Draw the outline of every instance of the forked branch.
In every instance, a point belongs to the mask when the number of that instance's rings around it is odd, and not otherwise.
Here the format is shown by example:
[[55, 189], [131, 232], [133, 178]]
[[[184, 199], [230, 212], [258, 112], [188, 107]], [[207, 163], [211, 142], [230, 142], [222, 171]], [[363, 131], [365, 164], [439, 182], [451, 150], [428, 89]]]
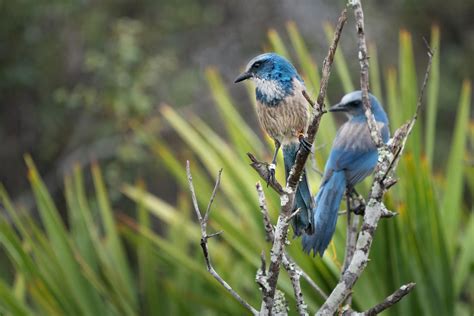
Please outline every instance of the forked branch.
[[210, 254], [208, 247], [208, 239], [219, 235], [223, 231], [207, 235], [207, 226], [212, 205], [218, 189], [219, 187], [222, 171], [222, 169], [219, 170], [214, 188], [211, 196], [204, 216], [202, 216], [198, 203], [193, 183], [189, 161], [187, 161], [186, 170], [189, 187], [195, 212], [201, 228], [201, 239], [200, 243], [204, 256], [208, 272], [228, 291], [231, 295], [254, 315], [258, 315], [258, 311], [240, 296], [217, 272], [212, 265]]

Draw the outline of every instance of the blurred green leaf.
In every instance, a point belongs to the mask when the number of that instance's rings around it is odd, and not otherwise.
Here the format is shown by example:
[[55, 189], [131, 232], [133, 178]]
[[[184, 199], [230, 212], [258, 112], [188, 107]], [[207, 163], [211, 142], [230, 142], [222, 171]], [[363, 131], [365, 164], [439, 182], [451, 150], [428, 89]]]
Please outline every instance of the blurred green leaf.
[[425, 150], [427, 159], [430, 166], [433, 164], [433, 156], [436, 139], [436, 122], [438, 102], [439, 97], [440, 71], [440, 30], [438, 25], [433, 25], [431, 32], [431, 40], [430, 45], [434, 52], [433, 61], [427, 88], [427, 111], [425, 136], [426, 140], [426, 148]]
[[382, 85], [382, 81], [380, 75], [380, 71], [377, 50], [376, 45], [370, 42], [368, 49], [368, 53], [370, 57], [370, 69], [369, 67], [370, 75], [370, 87], [371, 91], [379, 100], [382, 104], [386, 104], [382, 98], [383, 97], [381, 83]]
[[[463, 84], [461, 90], [454, 133], [452, 137], [451, 146], [446, 172], [446, 187], [443, 197], [442, 208], [443, 222], [445, 226], [446, 235], [449, 240], [455, 240], [457, 235], [460, 222], [463, 215], [461, 211], [464, 177], [463, 168], [459, 167], [464, 164], [464, 160], [466, 151], [466, 144], [468, 133], [468, 126], [470, 114], [471, 100], [471, 91], [472, 87], [470, 81], [466, 80]], [[448, 255], [454, 256], [455, 247], [451, 247]]]
[[77, 271], [80, 271], [78, 264], [74, 258], [74, 251], [72, 247], [65, 227], [54, 204], [35, 167], [31, 158], [28, 155], [25, 159], [28, 167], [29, 177], [38, 206], [40, 215], [48, 236], [51, 242], [54, 253], [62, 263], [59, 273], [63, 273], [63, 280], [66, 287], [72, 294], [80, 311], [87, 314], [96, 314], [102, 312], [100, 299], [85, 281], [82, 275]]
[[283, 56], [288, 59], [290, 59], [290, 56], [286, 48], [286, 46], [280, 36], [278, 32], [274, 29], [269, 29], [267, 34], [270, 43], [276, 53]]
[[[407, 31], [402, 29], [400, 32], [399, 65], [400, 81], [400, 102], [398, 110], [404, 114], [402, 118], [404, 121], [409, 119], [415, 112], [416, 106], [417, 105], [418, 91], [415, 87], [418, 87], [413, 49], [412, 38], [411, 34]], [[421, 147], [422, 143], [421, 139], [422, 121], [419, 120], [413, 130], [407, 143], [407, 150], [412, 151], [416, 158], [421, 157]]]

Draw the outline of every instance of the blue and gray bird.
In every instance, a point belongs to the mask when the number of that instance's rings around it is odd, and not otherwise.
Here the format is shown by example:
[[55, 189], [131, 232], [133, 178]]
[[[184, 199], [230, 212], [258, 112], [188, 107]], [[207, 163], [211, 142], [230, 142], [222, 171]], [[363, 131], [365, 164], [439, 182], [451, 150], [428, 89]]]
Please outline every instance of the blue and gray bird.
[[[249, 62], [244, 72], [236, 78], [235, 83], [248, 79], [254, 80], [256, 87], [257, 106], [256, 110], [259, 122], [262, 127], [275, 142], [275, 151], [269, 169], [271, 176], [274, 177], [277, 155], [280, 147], [282, 147], [286, 177], [287, 177], [294, 163], [299, 146], [301, 137], [306, 130], [309, 123], [309, 117], [308, 104], [303, 94], [305, 86], [303, 81], [292, 64], [284, 58], [274, 53], [265, 53], [254, 58]], [[303, 172], [295, 197], [294, 210], [301, 209], [292, 222], [295, 235], [300, 236], [303, 232], [312, 234], [311, 213], [314, 206], [306, 176]], [[308, 144], [302, 143], [308, 151]]]
[[[315, 198], [314, 222], [314, 234], [304, 234], [302, 242], [304, 251], [310, 253], [312, 249], [314, 254], [318, 253], [322, 256], [332, 238], [336, 225], [340, 203], [346, 189], [351, 192], [356, 184], [372, 173], [377, 163], [378, 157], [378, 151], [370, 135], [364, 110], [361, 91], [354, 91], [344, 96], [339, 103], [331, 107], [328, 111], [335, 112], [343, 112], [348, 116], [348, 121], [340, 127], [333, 143], [329, 158], [326, 164], [322, 181], [319, 191]], [[373, 95], [369, 94], [371, 108], [378, 126], [381, 131], [382, 140], [386, 143], [389, 138], [389, 130], [387, 116], [379, 102]]]

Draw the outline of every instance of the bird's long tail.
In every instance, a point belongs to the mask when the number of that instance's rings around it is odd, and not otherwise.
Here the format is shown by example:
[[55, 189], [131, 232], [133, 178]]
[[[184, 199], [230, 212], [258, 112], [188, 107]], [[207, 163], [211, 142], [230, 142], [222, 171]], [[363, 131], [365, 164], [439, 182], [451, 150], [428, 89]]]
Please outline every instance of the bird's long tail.
[[[301, 179], [298, 185], [297, 191], [295, 195], [295, 202], [294, 211], [300, 207], [300, 212], [293, 218], [292, 223], [293, 229], [296, 236], [300, 236], [304, 232], [309, 234], [313, 231], [312, 220], [313, 214], [312, 216], [313, 202], [311, 196], [311, 194], [307, 180], [306, 174], [304, 170]], [[299, 148], [299, 143], [295, 142], [296, 143], [285, 144], [282, 149], [283, 153], [286, 177], [288, 177], [290, 171], [295, 161], [296, 155]]]
[[315, 199], [315, 204], [314, 217], [313, 221], [314, 225], [314, 232], [311, 234], [305, 234], [302, 239], [303, 250], [309, 254], [313, 249], [314, 254], [319, 253], [322, 258], [322, 256], [333, 236], [335, 229], [338, 216], [338, 209], [346, 187], [346, 180], [344, 171], [338, 171], [333, 173], [329, 179], [322, 185]]

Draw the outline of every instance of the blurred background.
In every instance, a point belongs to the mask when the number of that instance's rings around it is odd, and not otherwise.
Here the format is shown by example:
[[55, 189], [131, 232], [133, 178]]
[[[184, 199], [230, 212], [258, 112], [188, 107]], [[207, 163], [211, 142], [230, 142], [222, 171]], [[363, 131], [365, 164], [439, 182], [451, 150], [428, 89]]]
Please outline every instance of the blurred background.
[[[13, 296], [0, 305], [7, 312], [51, 314], [101, 312], [109, 314], [139, 314], [156, 312], [181, 314], [197, 311], [191, 305], [196, 303], [200, 312], [210, 314], [242, 314], [241, 308], [205, 275], [204, 263], [195, 248], [197, 240], [182, 170], [187, 159], [195, 166], [204, 205], [217, 170], [224, 166], [224, 177], [230, 177], [215, 213], [228, 211], [231, 215], [219, 215], [212, 227], [236, 231], [214, 245], [223, 252], [215, 261], [246, 295], [258, 301], [253, 268], [258, 266], [258, 255], [265, 246], [253, 186], [258, 179], [247, 166], [246, 151], [255, 152], [263, 159], [270, 158], [271, 147], [259, 129], [254, 112], [252, 89], [231, 83], [252, 56], [271, 49], [291, 58], [304, 75], [311, 94], [315, 97], [319, 81], [318, 68], [327, 52], [328, 38], [345, 1], [223, 1], [219, 0], [69, 1], [0, 1], [0, 181], [6, 189], [2, 201], [5, 226], [1, 238], [5, 254], [0, 262], [2, 278], [1, 289]], [[474, 72], [474, 2], [457, 0], [365, 1], [366, 31], [371, 47], [372, 89], [388, 107], [393, 130], [411, 116], [427, 60], [422, 36], [435, 45], [436, 61], [428, 92], [428, 101], [400, 172], [406, 178], [386, 202], [399, 212], [414, 212], [409, 224], [381, 225], [387, 231], [377, 246], [381, 266], [365, 273], [394, 275], [380, 286], [374, 276], [360, 287], [373, 296], [354, 298], [357, 308], [368, 308], [403, 283], [413, 280], [426, 283], [399, 311], [405, 315], [443, 311], [444, 315], [472, 313], [473, 295], [473, 160], [474, 127], [470, 97]], [[358, 85], [357, 47], [351, 11], [341, 41], [340, 53], [329, 85], [328, 99], [334, 102]], [[329, 291], [337, 278], [337, 262], [342, 260], [344, 224], [339, 225], [335, 243], [338, 249], [323, 260], [302, 257], [295, 241], [293, 249], [295, 257]], [[84, 294], [91, 285], [98, 297], [82, 297], [71, 289], [71, 295], [60, 296], [61, 280], [52, 280], [47, 271], [29, 270], [27, 262], [19, 261], [18, 252], [36, 264], [58, 260], [58, 268], [71, 259], [71, 268], [62, 275], [79, 274], [77, 282], [84, 283]], [[321, 170], [337, 124], [325, 116], [327, 127], [319, 137], [320, 149], [312, 165]], [[45, 250], [45, 241], [56, 237], [69, 239], [69, 244], [51, 244], [51, 256], [41, 257], [31, 249]], [[239, 229], [255, 229], [256, 244], [239, 238]], [[246, 275], [246, 282], [232, 278], [229, 263], [242, 260], [235, 268]], [[106, 273], [116, 258], [120, 264], [119, 276]], [[104, 258], [89, 244], [96, 240], [110, 257]], [[129, 284], [129, 294], [106, 290]], [[419, 264], [419, 272], [402, 267], [413, 260]], [[315, 297], [308, 303], [314, 311], [322, 300]], [[225, 304], [211, 301], [214, 295], [225, 296]], [[384, 252], [391, 243], [398, 250], [390, 255]], [[315, 171], [312, 188], [316, 190], [320, 181]], [[54, 253], [63, 246], [70, 249], [70, 254]], [[270, 203], [277, 203], [276, 197], [268, 190]], [[92, 311], [84, 305], [105, 305]], [[416, 211], [429, 218], [417, 221]], [[397, 259], [401, 252], [417, 254]], [[146, 250], [159, 253], [147, 259]], [[398, 240], [406, 234], [405, 246]], [[198, 273], [200, 280], [188, 281]], [[376, 293], [379, 285], [386, 293]], [[442, 210], [457, 213], [451, 217]], [[240, 185], [249, 189], [231, 189]], [[92, 224], [92, 231], [82, 226]]]

